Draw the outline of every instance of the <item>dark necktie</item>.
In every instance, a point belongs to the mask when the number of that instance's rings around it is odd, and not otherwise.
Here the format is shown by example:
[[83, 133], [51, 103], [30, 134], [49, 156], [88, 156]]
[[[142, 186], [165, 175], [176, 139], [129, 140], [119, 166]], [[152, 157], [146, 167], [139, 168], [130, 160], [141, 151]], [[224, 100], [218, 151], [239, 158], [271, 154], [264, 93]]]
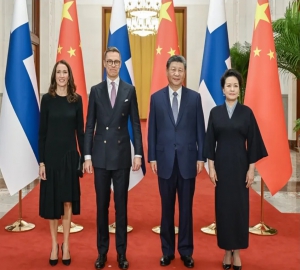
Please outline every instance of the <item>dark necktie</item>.
[[178, 101], [177, 97], [178, 93], [176, 92], [173, 93], [172, 109], [173, 114], [175, 122], [175, 123], [177, 122], [178, 114]]
[[111, 100], [110, 98], [112, 108], [113, 108], [115, 103], [116, 97], [116, 93], [115, 82], [111, 82], [112, 87], [111, 94]]

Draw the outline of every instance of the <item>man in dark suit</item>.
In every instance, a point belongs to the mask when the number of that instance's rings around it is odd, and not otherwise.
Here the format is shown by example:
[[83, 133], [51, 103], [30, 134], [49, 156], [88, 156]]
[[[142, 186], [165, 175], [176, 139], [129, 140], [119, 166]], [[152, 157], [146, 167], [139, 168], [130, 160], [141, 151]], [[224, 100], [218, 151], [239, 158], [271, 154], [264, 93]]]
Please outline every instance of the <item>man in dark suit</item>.
[[[109, 47], [104, 54], [104, 59], [103, 63], [107, 73], [107, 79], [91, 88], [89, 100], [84, 143], [85, 161], [85, 169], [88, 173], [92, 173], [94, 167], [94, 173], [97, 207], [97, 239], [98, 257], [95, 263], [95, 268], [100, 269], [104, 267], [107, 260], [107, 254], [109, 246], [108, 213], [110, 198], [110, 193], [111, 179], [113, 182], [115, 208], [116, 212], [116, 238], [117, 260], [120, 269], [128, 269], [129, 264], [126, 258], [127, 236], [127, 204], [130, 169], [131, 165], [134, 172], [140, 169], [143, 150], [142, 147], [142, 139], [136, 92], [134, 86], [128, 84], [119, 78], [119, 72], [121, 65], [121, 56], [119, 50], [114, 47]], [[133, 129], [134, 143], [134, 158], [132, 163], [131, 159], [131, 150], [130, 137], [128, 129], [128, 117], [130, 117]]]
[[194, 261], [192, 257], [193, 251], [193, 227], [192, 208], [196, 174], [201, 172], [204, 164], [204, 159], [202, 155], [202, 151], [205, 134], [205, 129], [203, 112], [200, 94], [183, 86], [186, 70], [186, 61], [183, 56], [174, 55], [167, 60], [166, 71], [169, 85], [155, 93], [151, 97], [148, 133], [148, 160], [154, 173], [158, 175], [158, 179], [162, 210], [160, 234], [163, 255], [160, 261], [161, 266], [169, 265], [171, 261], [175, 258], [175, 241], [174, 218], [176, 191], [178, 195], [179, 205], [179, 224], [178, 251], [185, 266], [189, 268], [194, 267]]

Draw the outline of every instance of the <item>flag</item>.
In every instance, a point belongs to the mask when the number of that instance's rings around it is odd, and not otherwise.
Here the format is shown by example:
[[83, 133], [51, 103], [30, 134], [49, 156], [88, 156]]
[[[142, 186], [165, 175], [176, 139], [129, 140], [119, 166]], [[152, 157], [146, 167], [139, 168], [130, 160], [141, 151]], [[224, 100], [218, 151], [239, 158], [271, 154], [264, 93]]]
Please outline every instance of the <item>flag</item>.
[[[111, 16], [109, 33], [108, 40], [108, 47], [117, 47], [121, 53], [122, 63], [119, 76], [124, 81], [130, 84], [134, 85], [134, 80], [132, 63], [130, 47], [128, 33], [125, 10], [124, 1], [122, 0], [114, 0], [113, 2]], [[146, 172], [144, 158], [142, 158], [142, 164], [141, 168], [137, 171], [130, 171], [130, 177], [129, 190], [141, 181], [144, 176]], [[132, 124], [129, 117], [128, 122], [128, 128], [130, 136], [131, 143], [131, 147], [132, 159], [134, 156], [134, 150], [133, 145], [134, 139], [133, 135]]]
[[270, 13], [270, 9], [268, 0], [257, 0], [255, 21], [251, 49], [250, 61], [249, 66], [244, 104], [249, 106], [253, 111], [259, 126], [268, 154], [268, 156], [256, 163], [256, 167], [271, 193], [273, 195], [283, 187], [289, 179], [292, 173], [292, 169], [286, 129], [286, 124], [284, 118], [284, 113], [282, 101], [276, 56]]
[[83, 62], [81, 42], [78, 21], [77, 11], [76, 4], [76, 0], [64, 0], [61, 25], [58, 45], [57, 52], [57, 56], [56, 61], [65, 60], [69, 63], [72, 69], [73, 74], [76, 86], [76, 92], [82, 97], [83, 109], [84, 121], [86, 120], [87, 108], [87, 94], [85, 78]]
[[150, 93], [152, 94], [159, 90], [168, 85], [168, 82], [166, 74], [166, 65], [167, 61], [171, 56], [180, 54], [178, 43], [178, 39], [174, 8], [173, 1], [167, 0], [161, 0], [161, 6], [159, 20], [159, 25], [156, 40], [155, 54], [154, 61], [152, 78], [151, 87]]
[[3, 93], [2, 105], [0, 119], [0, 166], [5, 182], [10, 193], [12, 195], [19, 191], [38, 177], [39, 166], [38, 165], [38, 141], [39, 119], [39, 99], [35, 69], [28, 19], [26, 0], [15, 0], [13, 19], [9, 43], [7, 62], [5, 77], [5, 85]]
[[225, 99], [220, 83], [220, 80], [225, 71], [231, 67], [229, 45], [228, 38], [227, 23], [225, 11], [225, 5], [224, 0], [211, 0], [210, 2], [207, 26], [205, 43], [200, 80], [199, 93], [201, 94], [202, 104], [206, 127], [207, 127], [209, 115], [212, 108], [216, 106], [224, 103]]

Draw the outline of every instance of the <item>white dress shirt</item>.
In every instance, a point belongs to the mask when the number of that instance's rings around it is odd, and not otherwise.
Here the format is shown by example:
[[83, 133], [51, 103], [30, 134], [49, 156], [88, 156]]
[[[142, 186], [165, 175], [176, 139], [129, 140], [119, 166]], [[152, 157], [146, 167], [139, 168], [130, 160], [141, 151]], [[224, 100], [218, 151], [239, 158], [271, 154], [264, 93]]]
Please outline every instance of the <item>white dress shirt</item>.
[[115, 82], [116, 94], [117, 97], [119, 82], [120, 84], [120, 78], [118, 77], [113, 81], [107, 77], [107, 86], [108, 90], [109, 98], [111, 101], [111, 96], [112, 86], [111, 82]]

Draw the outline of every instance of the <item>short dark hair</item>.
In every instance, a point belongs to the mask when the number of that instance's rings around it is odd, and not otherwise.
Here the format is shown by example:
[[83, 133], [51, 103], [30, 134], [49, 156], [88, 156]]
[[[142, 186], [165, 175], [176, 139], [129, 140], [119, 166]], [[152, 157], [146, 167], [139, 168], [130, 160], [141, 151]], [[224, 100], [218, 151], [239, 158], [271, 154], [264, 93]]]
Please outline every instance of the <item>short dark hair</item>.
[[50, 81], [50, 85], [48, 91], [49, 94], [54, 97], [56, 96], [56, 92], [55, 92], [57, 88], [56, 77], [56, 70], [58, 65], [61, 64], [65, 65], [67, 67], [68, 71], [69, 78], [67, 86], [67, 98], [68, 102], [75, 102], [78, 100], [78, 96], [76, 93], [76, 87], [73, 74], [71, 67], [68, 62], [64, 60], [59, 60], [61, 61], [56, 62], [53, 68]]
[[179, 62], [183, 64], [184, 66], [185, 71], [186, 69], [186, 60], [183, 56], [179, 55], [174, 55], [170, 57], [167, 62], [166, 67], [168, 70], [169, 68], [171, 63], [174, 62]]
[[120, 57], [120, 61], [121, 59], [121, 54], [117, 47], [108, 47], [104, 53], [104, 59], [106, 59], [107, 53], [111, 52], [115, 52], [119, 53]]
[[227, 70], [226, 70], [224, 74], [222, 76], [220, 81], [222, 89], [224, 88], [225, 82], [228, 77], [234, 77], [238, 80], [239, 86], [239, 88], [241, 88], [243, 83], [243, 79], [242, 76], [237, 70], [233, 69], [229, 69]]

